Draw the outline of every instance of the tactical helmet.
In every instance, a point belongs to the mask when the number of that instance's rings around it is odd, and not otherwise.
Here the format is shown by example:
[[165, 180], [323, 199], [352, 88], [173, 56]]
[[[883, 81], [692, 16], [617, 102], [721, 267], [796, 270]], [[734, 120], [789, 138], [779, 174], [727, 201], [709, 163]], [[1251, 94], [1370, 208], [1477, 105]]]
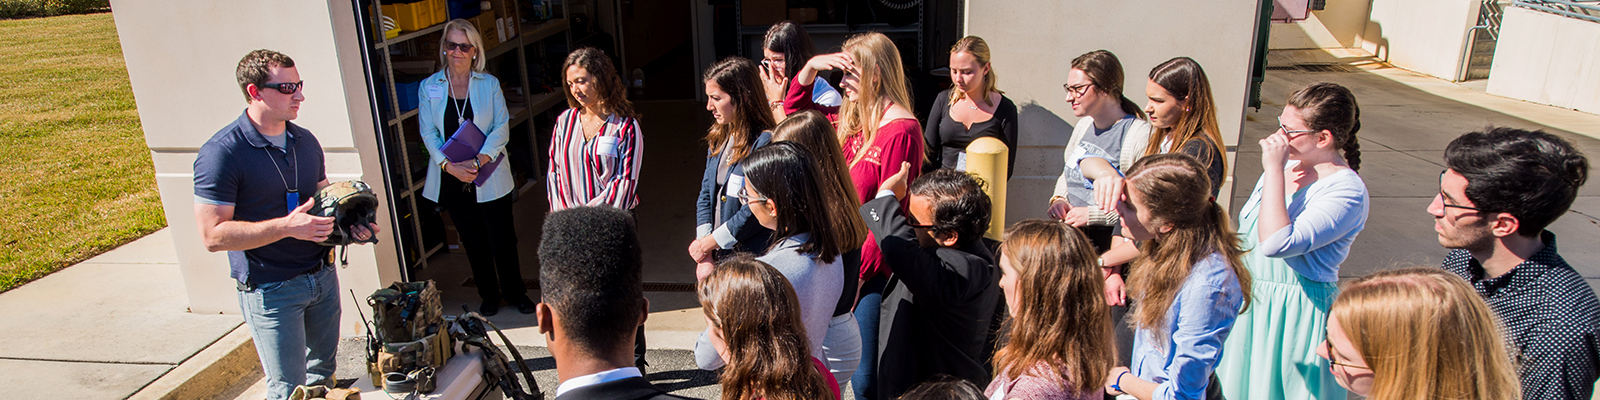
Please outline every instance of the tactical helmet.
[[335, 218], [335, 225], [333, 230], [324, 241], [318, 243], [327, 246], [341, 246], [357, 243], [378, 243], [375, 235], [365, 240], [357, 240], [353, 234], [353, 228], [359, 226], [363, 227], [375, 222], [377, 209], [379, 202], [370, 187], [362, 181], [353, 180], [333, 183], [317, 191], [312, 200], [314, 204], [308, 212], [314, 216]]

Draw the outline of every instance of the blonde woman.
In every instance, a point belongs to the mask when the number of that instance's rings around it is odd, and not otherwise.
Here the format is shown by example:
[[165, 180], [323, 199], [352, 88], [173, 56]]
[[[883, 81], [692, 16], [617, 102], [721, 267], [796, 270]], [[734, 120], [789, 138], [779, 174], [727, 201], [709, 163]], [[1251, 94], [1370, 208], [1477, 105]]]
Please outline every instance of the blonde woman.
[[[467, 20], [456, 19], [446, 23], [440, 45], [443, 69], [424, 80], [418, 94], [420, 135], [431, 157], [422, 196], [441, 205], [450, 213], [467, 254], [481, 303], [478, 311], [485, 316], [495, 315], [502, 301], [508, 302], [524, 314], [534, 313], [535, 305], [527, 296], [521, 272], [511, 204], [513, 196], [508, 196], [515, 185], [508, 165], [503, 162], [509, 137], [509, 116], [499, 81], [485, 72], [486, 58], [478, 30]], [[462, 124], [473, 123], [488, 136], [476, 158], [460, 162], [451, 162], [440, 149]], [[479, 168], [497, 160], [502, 162], [480, 186], [472, 183], [478, 178]]]
[[[783, 102], [785, 114], [817, 109], [835, 124], [858, 199], [863, 203], [876, 196], [885, 180], [899, 171], [902, 163], [921, 165], [924, 154], [921, 125], [910, 110], [912, 106], [900, 54], [893, 42], [881, 33], [871, 32], [851, 37], [844, 43], [843, 52], [816, 56], [807, 61], [796, 75]], [[890, 272], [874, 239], [870, 237], [863, 243], [861, 265], [857, 275], [862, 283], [855, 316], [861, 328], [862, 354], [876, 354], [879, 303]], [[841, 69], [845, 73], [840, 85], [846, 101], [841, 107], [822, 106], [813, 101], [814, 85], [805, 83], [814, 82], [818, 72]], [[875, 359], [865, 356], [853, 380], [857, 394], [874, 393], [871, 375], [875, 369]], [[913, 183], [920, 174], [921, 168], [912, 168], [904, 181]], [[910, 207], [902, 201], [902, 207]]]
[[991, 137], [1001, 140], [1009, 150], [1007, 177], [1013, 175], [1016, 152], [1018, 109], [998, 88], [998, 77], [991, 64], [989, 46], [981, 37], [968, 36], [957, 41], [950, 50], [949, 71], [952, 86], [935, 97], [936, 101], [929, 109], [928, 125], [924, 129], [923, 135], [926, 160], [922, 167], [924, 172], [940, 168], [965, 169], [965, 149], [973, 141], [982, 137]]
[[1316, 353], [1330, 362], [1330, 370], [1340, 385], [1361, 396], [1376, 400], [1427, 399], [1493, 400], [1522, 398], [1516, 372], [1503, 338], [1498, 320], [1490, 308], [1465, 281], [1440, 268], [1409, 268], [1376, 273], [1359, 279], [1349, 285], [1332, 305], [1327, 323], [1326, 340]]

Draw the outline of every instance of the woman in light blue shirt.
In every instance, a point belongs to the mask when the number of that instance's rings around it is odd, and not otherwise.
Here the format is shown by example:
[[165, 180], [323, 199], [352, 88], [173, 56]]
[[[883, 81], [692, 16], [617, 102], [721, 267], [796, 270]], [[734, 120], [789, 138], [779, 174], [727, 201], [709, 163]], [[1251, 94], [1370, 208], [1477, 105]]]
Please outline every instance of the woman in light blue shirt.
[[[431, 158], [423, 190], [424, 197], [441, 205], [450, 213], [467, 254], [482, 303], [478, 312], [487, 316], [496, 314], [502, 300], [517, 307], [521, 313], [534, 313], [534, 304], [527, 296], [521, 273], [509, 194], [515, 186], [506, 157], [506, 145], [509, 139], [509, 116], [498, 79], [484, 72], [486, 62], [478, 30], [466, 20], [456, 19], [446, 23], [440, 46], [443, 69], [423, 80], [418, 94], [420, 135]], [[452, 163], [441, 149], [461, 125], [471, 123], [487, 136], [476, 157]], [[481, 173], [490, 174], [480, 185], [474, 183]]]
[[1315, 83], [1292, 94], [1279, 119], [1279, 130], [1261, 140], [1263, 172], [1239, 217], [1240, 236], [1248, 250], [1244, 262], [1257, 283], [1255, 308], [1243, 313], [1218, 369], [1224, 394], [1230, 398], [1317, 399], [1343, 399], [1348, 395], [1329, 371], [1327, 361], [1316, 355], [1327, 320], [1327, 314], [1338, 293], [1338, 271], [1368, 216], [1368, 191], [1359, 174], [1359, 143], [1355, 136], [1360, 127], [1358, 105], [1351, 91], [1334, 83]]
[[1251, 277], [1242, 264], [1238, 238], [1229, 225], [1226, 211], [1210, 196], [1210, 182], [1204, 166], [1185, 154], [1162, 154], [1143, 157], [1130, 167], [1118, 208], [1125, 236], [1142, 241], [1141, 251], [1145, 256], [1136, 261], [1129, 278], [1129, 294], [1136, 299], [1132, 314], [1136, 329], [1131, 366], [1111, 368], [1106, 381], [1107, 394], [1130, 394], [1140, 400], [1221, 398], [1213, 371], [1221, 355], [1222, 347], [1239, 313], [1248, 307], [1251, 291]]

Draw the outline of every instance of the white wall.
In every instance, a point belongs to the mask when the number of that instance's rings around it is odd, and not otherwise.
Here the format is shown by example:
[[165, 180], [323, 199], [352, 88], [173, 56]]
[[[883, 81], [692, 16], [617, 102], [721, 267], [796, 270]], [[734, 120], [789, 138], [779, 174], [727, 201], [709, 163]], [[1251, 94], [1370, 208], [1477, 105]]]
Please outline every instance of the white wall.
[[[1074, 57], [1103, 48], [1116, 54], [1125, 67], [1127, 96], [1142, 107], [1147, 101], [1144, 90], [1149, 70], [1172, 57], [1189, 56], [1198, 61], [1207, 72], [1218, 107], [1220, 127], [1226, 144], [1235, 146], [1245, 111], [1258, 0], [1220, 0], [1211, 2], [1046, 0], [968, 4], [964, 34], [983, 37], [991, 47], [993, 67], [1000, 78], [1000, 88], [1020, 107], [1019, 142], [1016, 169], [1008, 187], [1007, 224], [1026, 218], [1043, 218], [1055, 178], [1061, 173], [1063, 149], [1075, 121], [1062, 86]], [[1225, 183], [1220, 201], [1231, 196], [1231, 180]]]
[[[1469, 38], [1466, 30], [1476, 23], [1480, 4], [1479, 0], [1372, 0], [1369, 20], [1362, 35], [1360, 47], [1381, 59], [1405, 69], [1452, 81], [1456, 80], [1465, 41]], [[1329, 1], [1330, 5], [1338, 1]]]
[[1361, 38], [1368, 22], [1369, 0], [1336, 0], [1327, 2], [1324, 10], [1312, 10], [1306, 20], [1290, 23], [1275, 22], [1271, 24], [1271, 30], [1269, 38], [1269, 49], [1353, 48], [1359, 46]]
[[1600, 23], [1581, 20], [1518, 7], [1506, 7], [1487, 88], [1487, 93], [1534, 102], [1600, 114]]
[[[237, 63], [248, 52], [265, 47], [291, 56], [306, 86], [304, 103], [297, 123], [315, 133], [325, 150], [329, 180], [362, 179], [385, 196], [351, 2], [345, 1], [310, 0], [251, 1], [232, 0], [113, 0], [114, 17], [147, 144], [151, 149], [163, 205], [172, 232], [192, 313], [239, 313], [235, 285], [230, 277], [226, 253], [207, 253], [201, 242], [194, 218], [192, 167], [198, 148], [217, 131], [240, 116], [246, 104], [234, 77]], [[350, 246], [348, 267], [338, 270], [342, 288], [364, 295], [399, 277], [391, 228], [385, 225], [379, 246]], [[353, 335], [359, 320], [353, 310], [359, 306], [346, 298], [341, 329], [345, 335]], [[391, 220], [386, 210], [379, 213], [379, 221]]]

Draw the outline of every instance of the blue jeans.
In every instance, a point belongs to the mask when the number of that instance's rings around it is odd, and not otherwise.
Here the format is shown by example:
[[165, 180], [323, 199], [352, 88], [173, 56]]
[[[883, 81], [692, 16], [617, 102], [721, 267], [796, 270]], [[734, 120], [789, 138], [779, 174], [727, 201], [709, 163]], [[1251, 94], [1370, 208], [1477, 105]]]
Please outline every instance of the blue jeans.
[[861, 297], [854, 312], [860, 331], [861, 350], [860, 363], [850, 379], [855, 398], [862, 400], [876, 399], [877, 392], [875, 381], [877, 368], [879, 321], [882, 298], [887, 279], [881, 276], [866, 281], [861, 288]]
[[250, 329], [267, 379], [268, 400], [287, 399], [296, 386], [332, 380], [337, 362], [335, 357], [339, 332], [338, 323], [340, 318], [339, 285], [333, 266], [325, 266], [317, 272], [298, 275], [286, 281], [261, 284], [250, 290], [237, 292], [244, 320]]

